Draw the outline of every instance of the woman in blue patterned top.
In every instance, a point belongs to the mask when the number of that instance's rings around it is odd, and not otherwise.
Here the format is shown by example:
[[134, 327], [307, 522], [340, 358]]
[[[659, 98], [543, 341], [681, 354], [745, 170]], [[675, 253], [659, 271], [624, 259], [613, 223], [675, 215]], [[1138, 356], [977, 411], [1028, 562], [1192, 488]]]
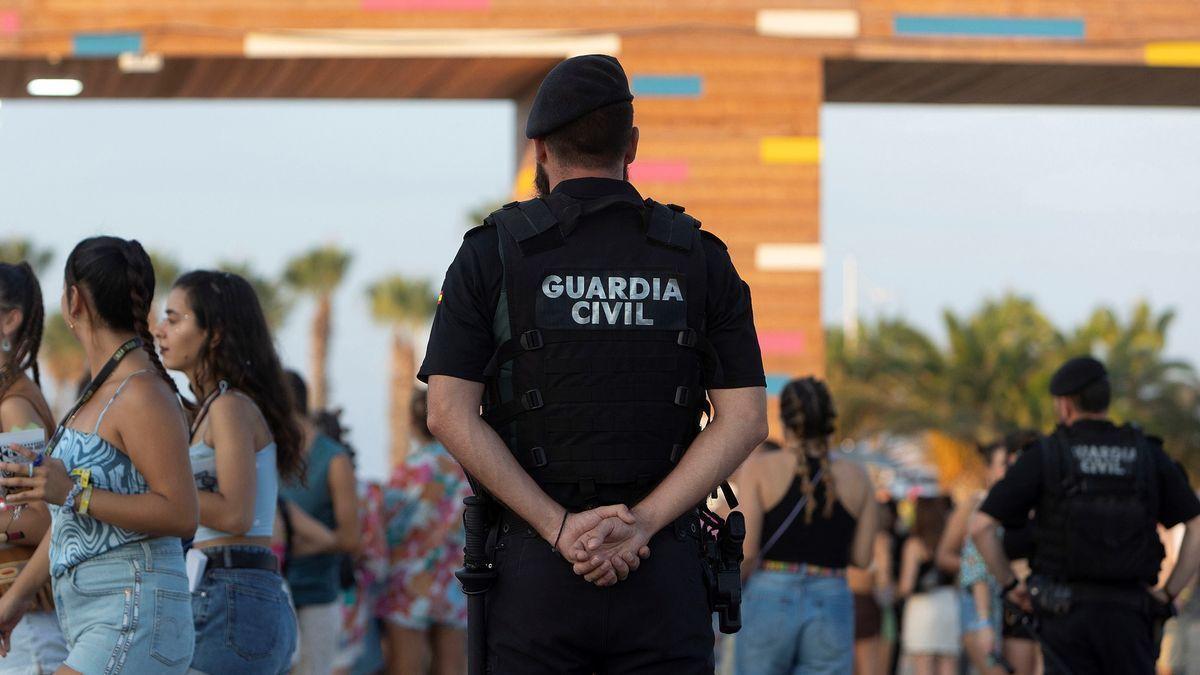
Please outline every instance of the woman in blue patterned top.
[[286, 673], [297, 638], [296, 618], [283, 587], [278, 561], [270, 549], [281, 475], [289, 479], [302, 472], [301, 431], [292, 414], [292, 403], [271, 335], [253, 287], [242, 277], [226, 272], [192, 271], [179, 278], [168, 296], [165, 315], [155, 331], [165, 366], [186, 373], [200, 406], [192, 424], [191, 464], [200, 498], [200, 523], [189, 555], [205, 568], [197, 577], [192, 596], [196, 643], [192, 672], [231, 675], [238, 673]]
[[27, 464], [3, 463], [0, 484], [10, 489], [9, 505], [45, 501], [52, 515], [51, 531], [8, 592], [0, 600], [0, 654], [6, 651], [10, 634], [39, 587], [52, 579], [56, 609], [70, 653], [59, 673], [186, 673], [194, 646], [190, 600], [180, 538], [192, 536], [198, 521], [197, 495], [189, 468], [187, 426], [177, 391], [155, 353], [148, 325], [149, 304], [155, 290], [152, 264], [139, 242], [100, 236], [79, 243], [67, 258], [62, 309], [69, 327], [83, 347], [94, 383], [59, 427], [43, 461]]

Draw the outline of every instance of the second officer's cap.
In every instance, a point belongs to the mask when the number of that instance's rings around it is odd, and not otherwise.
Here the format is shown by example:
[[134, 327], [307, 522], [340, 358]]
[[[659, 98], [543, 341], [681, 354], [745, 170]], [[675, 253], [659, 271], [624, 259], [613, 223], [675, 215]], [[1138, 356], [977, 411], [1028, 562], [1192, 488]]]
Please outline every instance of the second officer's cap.
[[618, 59], [607, 55], [585, 55], [567, 59], [553, 68], [541, 83], [531, 108], [526, 127], [526, 137], [531, 138], [541, 138], [596, 110], [616, 103], [632, 101], [634, 97], [630, 90], [627, 77]]
[[1088, 386], [1100, 380], [1106, 379], [1108, 375], [1106, 368], [1099, 360], [1089, 356], [1081, 356], [1069, 360], [1058, 369], [1053, 376], [1050, 383], [1050, 393], [1055, 396], [1070, 396], [1078, 393]]

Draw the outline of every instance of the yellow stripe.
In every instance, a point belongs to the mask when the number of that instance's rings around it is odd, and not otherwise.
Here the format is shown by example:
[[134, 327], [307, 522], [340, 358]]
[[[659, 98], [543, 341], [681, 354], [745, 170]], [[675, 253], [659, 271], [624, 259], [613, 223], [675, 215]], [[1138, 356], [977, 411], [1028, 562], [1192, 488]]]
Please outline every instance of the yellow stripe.
[[1147, 65], [1157, 66], [1192, 67], [1200, 65], [1200, 42], [1161, 42], [1147, 44], [1144, 49], [1144, 58]]
[[760, 142], [760, 158], [763, 163], [770, 164], [812, 164], [819, 163], [821, 158], [821, 148], [820, 139], [816, 137], [798, 136], [775, 136], [762, 138]]

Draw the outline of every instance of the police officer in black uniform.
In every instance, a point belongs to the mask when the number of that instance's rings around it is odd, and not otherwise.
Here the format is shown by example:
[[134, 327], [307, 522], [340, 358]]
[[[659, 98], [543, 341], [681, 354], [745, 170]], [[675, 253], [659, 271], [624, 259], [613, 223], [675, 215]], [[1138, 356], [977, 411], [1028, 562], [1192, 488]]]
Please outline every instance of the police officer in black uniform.
[[[1003, 585], [1003, 597], [1036, 616], [1048, 673], [1152, 675], [1158, 649], [1156, 634], [1176, 595], [1187, 585], [1200, 563], [1200, 503], [1181, 470], [1165, 455], [1160, 441], [1146, 435], [1133, 425], [1115, 426], [1107, 416], [1112, 391], [1104, 365], [1092, 357], [1079, 357], [1069, 361], [1054, 374], [1050, 388], [1060, 426], [1051, 434], [1030, 447], [993, 488], [972, 520], [972, 535], [991, 572]], [[1032, 574], [1029, 580], [1016, 579], [996, 534], [998, 525], [1023, 523], [1034, 509]], [[1164, 552], [1155, 525], [1169, 527], [1186, 522], [1186, 535], [1176, 566], [1163, 586], [1156, 587]]]
[[494, 673], [712, 673], [713, 633], [700, 549], [696, 509], [766, 435], [764, 377], [748, 288], [739, 277], [723, 244], [681, 208], [645, 200], [626, 179], [639, 144], [629, 85], [620, 63], [610, 56], [591, 55], [565, 60], [548, 74], [537, 93], [526, 128], [536, 150], [538, 199], [506, 205], [467, 235], [446, 276], [420, 378], [429, 383], [429, 427], [472, 476], [502, 507], [490, 543], [498, 578], [486, 596], [487, 662]]

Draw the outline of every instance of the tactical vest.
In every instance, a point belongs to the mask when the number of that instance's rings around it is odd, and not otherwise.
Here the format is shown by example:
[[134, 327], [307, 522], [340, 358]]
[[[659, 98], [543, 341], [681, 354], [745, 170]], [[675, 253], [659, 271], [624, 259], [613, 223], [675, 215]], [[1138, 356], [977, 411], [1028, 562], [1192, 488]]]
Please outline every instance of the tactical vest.
[[1036, 511], [1034, 572], [1063, 581], [1106, 584], [1156, 583], [1164, 551], [1157, 534], [1158, 484], [1151, 447], [1141, 432], [1132, 426], [1123, 426], [1106, 444], [1082, 443], [1071, 438], [1068, 430], [1062, 427], [1042, 441], [1043, 473], [1043, 497]]
[[[615, 196], [583, 202], [560, 193], [547, 198], [509, 204], [488, 218], [497, 228], [504, 281], [494, 329], [499, 346], [486, 371], [485, 420], [499, 433], [524, 469], [551, 494], [573, 508], [583, 508], [601, 499], [636, 499], [662, 481], [698, 433], [707, 402], [702, 376], [720, 369], [711, 346], [704, 337], [707, 271], [699, 222], [676, 207]], [[635, 209], [641, 216], [636, 227], [631, 219], [591, 219], [586, 227], [577, 227], [580, 218], [618, 209]]]

